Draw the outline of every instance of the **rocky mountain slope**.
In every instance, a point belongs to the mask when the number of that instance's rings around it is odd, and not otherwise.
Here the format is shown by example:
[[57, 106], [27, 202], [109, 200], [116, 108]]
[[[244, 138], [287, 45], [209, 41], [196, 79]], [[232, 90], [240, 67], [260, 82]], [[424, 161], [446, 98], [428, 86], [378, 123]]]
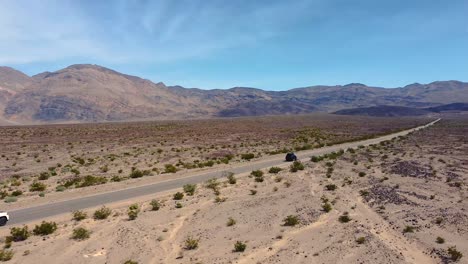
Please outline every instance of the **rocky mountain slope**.
[[342, 86], [313, 86], [276, 92], [244, 87], [238, 87], [225, 90], [217, 89], [213, 90], [189, 89], [178, 86], [167, 86], [162, 83], [155, 83], [138, 77], [127, 75], [97, 65], [79, 64], [54, 72], [46, 72], [30, 77], [9, 67], [0, 67], [0, 121], [25, 123], [64, 122], [87, 122], [137, 120], [201, 118], [308, 113], [320, 111], [331, 112], [343, 109], [384, 105], [422, 108], [460, 102], [468, 102], [468, 83], [455, 81], [435, 82], [427, 85], [413, 84], [402, 88], [388, 89], [355, 83]]

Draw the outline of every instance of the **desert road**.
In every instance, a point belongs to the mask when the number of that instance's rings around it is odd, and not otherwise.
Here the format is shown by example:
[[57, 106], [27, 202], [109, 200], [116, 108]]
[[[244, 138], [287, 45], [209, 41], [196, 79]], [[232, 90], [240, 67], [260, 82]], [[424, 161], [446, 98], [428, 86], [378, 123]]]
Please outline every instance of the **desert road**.
[[[249, 172], [253, 170], [268, 168], [274, 166], [280, 166], [285, 163], [284, 158], [284, 154], [279, 154], [255, 161], [237, 164], [227, 169], [212, 169], [208, 171], [201, 172], [193, 176], [154, 183], [147, 185], [124, 189], [111, 192], [102, 193], [84, 197], [47, 204], [14, 210], [9, 212], [10, 218], [7, 227], [13, 225], [33, 221], [74, 211], [98, 206], [142, 196], [154, 194], [173, 189], [180, 188], [186, 184], [190, 184], [201, 183], [212, 178], [219, 178], [223, 177], [224, 172], [229, 171], [237, 174]], [[440, 118], [425, 125], [399, 132], [371, 139], [347, 143], [298, 152], [296, 154], [300, 160], [309, 160], [312, 155], [321, 155], [348, 148], [355, 148], [361, 145], [370, 145], [379, 143], [383, 141], [390, 140], [396, 137], [406, 135], [411, 132], [431, 126], [440, 120]]]

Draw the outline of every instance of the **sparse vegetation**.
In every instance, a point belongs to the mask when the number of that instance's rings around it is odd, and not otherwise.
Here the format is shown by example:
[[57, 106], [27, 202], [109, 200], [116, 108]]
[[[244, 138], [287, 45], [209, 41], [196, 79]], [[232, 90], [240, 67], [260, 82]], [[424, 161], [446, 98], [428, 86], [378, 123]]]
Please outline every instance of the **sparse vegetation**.
[[282, 169], [278, 167], [271, 167], [268, 172], [274, 174], [276, 174], [280, 172], [281, 170], [282, 172]]
[[82, 240], [88, 239], [90, 237], [91, 233], [90, 231], [82, 227], [78, 227], [78, 228], [73, 229], [73, 232], [71, 238], [75, 240], [81, 241]]
[[298, 224], [299, 224], [299, 217], [295, 215], [289, 215], [282, 221], [284, 222], [283, 225], [286, 226], [294, 226]]
[[340, 223], [347, 223], [351, 221], [351, 218], [350, 218], [348, 213], [347, 212], [343, 213], [341, 216], [340, 215], [338, 219]]
[[138, 204], [133, 204], [131, 205], [130, 205], [127, 212], [129, 219], [130, 220], [135, 220], [137, 218], [140, 211]]
[[102, 220], [106, 219], [112, 214], [112, 210], [109, 208], [105, 206], [104, 206], [99, 209], [95, 211], [93, 216], [95, 220]]
[[158, 211], [160, 209], [161, 205], [159, 201], [154, 199], [150, 202], [150, 203], [152, 211]]
[[72, 212], [72, 216], [73, 220], [77, 221], [81, 221], [87, 218], [87, 213], [83, 211], [79, 210]]
[[173, 200], [182, 200], [184, 196], [185, 195], [181, 192], [178, 192], [173, 195]]
[[27, 226], [23, 226], [22, 228], [18, 227], [14, 227], [10, 229], [10, 233], [12, 241], [17, 242], [26, 240], [31, 234]]
[[304, 170], [304, 165], [299, 161], [294, 161], [292, 165], [291, 163], [290, 170], [290, 172], [296, 172], [300, 170]]
[[192, 237], [188, 237], [185, 241], [185, 247], [183, 247], [187, 250], [193, 250], [197, 248], [198, 248], [199, 240], [200, 239], [195, 239]]
[[196, 184], [187, 184], [183, 186], [183, 189], [186, 194], [190, 196], [193, 196], [196, 190]]
[[33, 230], [33, 234], [39, 236], [43, 236], [48, 235], [54, 233], [57, 229], [57, 224], [54, 222], [47, 222], [43, 221], [40, 225], [36, 225], [34, 229]]
[[234, 252], [244, 252], [247, 246], [246, 244], [240, 241], [237, 241], [234, 245]]
[[228, 226], [232, 226], [236, 224], [236, 220], [235, 220], [231, 217], [229, 217], [226, 225]]

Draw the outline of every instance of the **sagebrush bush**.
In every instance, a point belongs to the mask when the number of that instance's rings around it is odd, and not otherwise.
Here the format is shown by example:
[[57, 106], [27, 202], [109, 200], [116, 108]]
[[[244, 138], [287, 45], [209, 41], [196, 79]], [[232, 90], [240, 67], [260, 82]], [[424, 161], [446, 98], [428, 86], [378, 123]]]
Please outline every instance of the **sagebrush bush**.
[[198, 248], [199, 239], [195, 239], [191, 237], [188, 237], [185, 241], [185, 247], [183, 247], [187, 250], [192, 250]]
[[99, 209], [95, 211], [93, 216], [95, 220], [101, 220], [106, 219], [112, 214], [112, 210], [109, 208], [105, 206], [104, 206]]
[[447, 248], [447, 252], [450, 257], [451, 260], [455, 262], [459, 261], [463, 256], [463, 254], [459, 251], [457, 250], [455, 246], [454, 246]]
[[83, 211], [79, 210], [72, 212], [72, 216], [73, 220], [78, 221], [79, 221], [83, 220], [87, 218], [87, 213]]
[[182, 200], [184, 196], [185, 195], [181, 192], [178, 192], [173, 195], [173, 200]]
[[358, 244], [362, 244], [365, 243], [366, 239], [365, 237], [360, 237], [356, 239], [356, 241]]
[[282, 169], [278, 167], [271, 167], [268, 172], [274, 174], [276, 174], [280, 172], [281, 170], [282, 172]]
[[252, 176], [257, 177], [262, 177], [264, 175], [263, 171], [259, 170], [254, 170], [256, 171], [252, 171], [251, 174]]
[[196, 184], [187, 184], [183, 186], [183, 189], [186, 194], [190, 196], [193, 196], [196, 190]]
[[333, 191], [337, 189], [337, 186], [334, 184], [329, 184], [325, 186], [326, 188], [326, 190], [331, 191]]
[[237, 241], [234, 245], [234, 252], [244, 252], [247, 246], [246, 244], [240, 241]]
[[71, 238], [75, 240], [84, 240], [89, 238], [91, 233], [90, 231], [82, 227], [78, 227], [78, 228], [73, 229], [72, 237]]
[[141, 171], [137, 169], [136, 169], [132, 171], [129, 176], [131, 178], [139, 178], [144, 176], [142, 171]]
[[57, 225], [55, 222], [51, 222], [41, 221], [43, 222], [39, 225], [36, 225], [34, 229], [33, 230], [33, 234], [37, 236], [43, 236], [48, 235], [54, 233], [57, 229]]
[[134, 204], [130, 205], [127, 213], [130, 220], [135, 220], [137, 218], [140, 211], [138, 204]]
[[166, 164], [165, 167], [164, 173], [175, 173], [177, 172], [177, 168], [174, 165], [170, 164]]
[[445, 243], [445, 239], [441, 237], [437, 237], [436, 239], [436, 243], [441, 244]]
[[22, 228], [18, 227], [14, 227], [10, 229], [10, 233], [12, 240], [12, 241], [17, 242], [26, 240], [30, 235], [31, 234], [27, 226], [23, 226]]
[[11, 250], [2, 249], [1, 251], [0, 249], [0, 261], [4, 262], [7, 261], [8, 261], [12, 259], [14, 255], [13, 251]]
[[150, 202], [150, 206], [151, 205], [153, 211], [158, 211], [160, 209], [161, 205], [159, 201], [154, 199]]
[[404, 230], [403, 228], [403, 233], [414, 233], [415, 228], [412, 226], [405, 226]]
[[232, 226], [236, 224], [236, 220], [231, 217], [229, 217], [226, 225], [228, 226]]
[[33, 182], [30, 186], [29, 190], [32, 192], [45, 191], [47, 187], [44, 183], [39, 182], [35, 181], [36, 182]]
[[256, 156], [252, 153], [248, 153], [244, 154], [241, 154], [241, 159], [248, 160], [250, 160], [254, 158]]
[[323, 211], [326, 212], [330, 212], [332, 210], [332, 206], [327, 202], [323, 204], [322, 207]]
[[296, 172], [300, 170], [304, 170], [304, 165], [299, 161], [294, 161], [292, 165], [291, 163], [290, 170], [290, 172]]
[[229, 185], [230, 184], [236, 184], [237, 180], [234, 175], [234, 173], [230, 173], [227, 178], [228, 178]]
[[340, 223], [347, 223], [351, 221], [351, 219], [348, 214], [347, 212], [346, 212], [342, 214], [338, 219]]
[[294, 226], [298, 224], [299, 224], [299, 217], [295, 215], [289, 215], [283, 220], [284, 224], [282, 225], [287, 226]]

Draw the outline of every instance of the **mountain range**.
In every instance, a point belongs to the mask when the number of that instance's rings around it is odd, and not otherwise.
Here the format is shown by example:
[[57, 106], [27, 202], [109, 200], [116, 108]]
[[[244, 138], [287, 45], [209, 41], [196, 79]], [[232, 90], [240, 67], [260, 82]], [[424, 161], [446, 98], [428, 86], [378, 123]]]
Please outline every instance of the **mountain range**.
[[301, 114], [315, 112], [333, 112], [346, 109], [375, 107], [384, 105], [418, 109], [436, 107], [456, 103], [468, 103], [468, 83], [457, 81], [440, 81], [427, 84], [416, 83], [398, 88], [390, 88], [372, 87], [357, 83], [333, 86], [314, 86], [292, 89], [285, 91], [267, 91], [253, 88], [237, 87], [225, 90], [221, 89], [207, 90], [195, 88], [186, 88], [179, 86], [166, 86], [163, 82], [156, 83], [134, 76], [124, 74], [96, 65], [78, 64], [53, 72], [46, 72], [30, 76], [9, 67], [0, 67], [0, 119], [5, 123], [25, 124], [67, 122], [90, 122], [177, 119], [292, 114]]

